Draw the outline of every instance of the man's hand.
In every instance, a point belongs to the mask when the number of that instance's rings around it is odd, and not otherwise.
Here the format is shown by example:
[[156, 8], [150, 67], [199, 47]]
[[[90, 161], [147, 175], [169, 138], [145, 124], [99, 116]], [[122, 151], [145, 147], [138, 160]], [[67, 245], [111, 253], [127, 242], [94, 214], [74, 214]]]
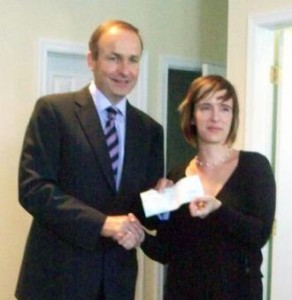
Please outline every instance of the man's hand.
[[130, 223], [130, 228], [129, 226], [127, 231], [124, 231], [117, 234], [114, 238], [118, 243], [126, 249], [129, 250], [140, 246], [140, 245], [143, 241], [145, 237], [145, 233], [143, 228], [141, 224], [138, 219], [134, 216], [135, 215], [131, 213], [129, 214], [128, 215], [128, 219]]
[[126, 232], [129, 230], [130, 226], [130, 224], [128, 216], [124, 215], [120, 215], [122, 216], [107, 216], [107, 217], [101, 231], [101, 235], [105, 237], [109, 237], [114, 238], [114, 236], [120, 232]]

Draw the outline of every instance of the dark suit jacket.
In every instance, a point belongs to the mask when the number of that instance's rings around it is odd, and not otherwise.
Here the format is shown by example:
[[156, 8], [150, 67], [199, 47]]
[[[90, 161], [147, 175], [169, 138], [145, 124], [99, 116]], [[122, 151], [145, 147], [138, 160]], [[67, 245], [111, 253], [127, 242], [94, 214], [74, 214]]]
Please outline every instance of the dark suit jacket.
[[116, 192], [104, 136], [100, 121], [90, 94], [87, 87], [77, 92], [42, 97], [37, 103], [26, 132], [20, 164], [19, 175], [19, 197], [21, 205], [34, 217], [28, 238], [16, 291], [17, 298], [23, 300], [96, 300], [99, 289], [103, 281], [106, 296], [110, 300], [128, 300], [134, 298], [137, 269], [136, 255], [135, 250], [128, 251], [111, 240], [100, 236], [100, 231], [107, 215], [118, 215], [133, 212], [143, 219], [139, 196], [140, 192], [153, 186], [158, 178], [163, 175], [163, 134], [162, 127], [147, 115], [127, 103], [125, 154], [123, 171], [120, 190]]

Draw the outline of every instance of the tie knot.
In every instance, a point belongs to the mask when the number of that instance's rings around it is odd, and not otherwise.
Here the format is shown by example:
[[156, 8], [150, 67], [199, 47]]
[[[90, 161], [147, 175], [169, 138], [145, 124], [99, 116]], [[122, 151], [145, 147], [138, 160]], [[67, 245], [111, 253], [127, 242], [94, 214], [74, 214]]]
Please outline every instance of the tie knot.
[[107, 110], [108, 118], [111, 119], [115, 119], [116, 115], [117, 115], [117, 111], [116, 109], [112, 107], [109, 107], [105, 110]]

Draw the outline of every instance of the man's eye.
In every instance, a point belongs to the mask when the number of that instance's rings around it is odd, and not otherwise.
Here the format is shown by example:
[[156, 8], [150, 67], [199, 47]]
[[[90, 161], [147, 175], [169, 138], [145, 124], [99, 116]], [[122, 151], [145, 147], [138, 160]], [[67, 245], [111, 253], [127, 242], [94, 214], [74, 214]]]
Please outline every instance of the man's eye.
[[110, 56], [108, 59], [111, 61], [117, 61], [117, 57], [115, 56]]
[[139, 63], [139, 58], [132, 58], [131, 57], [130, 62], [135, 64], [138, 63]]

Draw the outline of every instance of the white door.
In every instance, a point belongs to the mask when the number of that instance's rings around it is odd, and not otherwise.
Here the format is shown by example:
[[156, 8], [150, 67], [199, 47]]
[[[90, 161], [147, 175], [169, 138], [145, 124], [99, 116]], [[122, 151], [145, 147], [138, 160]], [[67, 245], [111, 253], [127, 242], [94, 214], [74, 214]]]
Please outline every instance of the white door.
[[[285, 17], [282, 13], [256, 17], [250, 23], [248, 52], [249, 51], [246, 106], [246, 145], [248, 149], [256, 150], [267, 155], [275, 168], [275, 174], [277, 189], [276, 220], [272, 242], [263, 249], [264, 255], [264, 261], [262, 269], [264, 274], [264, 300], [291, 300], [292, 286], [291, 282], [292, 274], [292, 240], [291, 236], [292, 226], [292, 187], [290, 178], [292, 174], [292, 141], [290, 137], [292, 129], [292, 120], [291, 116], [292, 106], [292, 86], [291, 82], [292, 74], [292, 30], [287, 27], [292, 21], [292, 11]], [[270, 79], [270, 70], [275, 61], [280, 64], [280, 74], [279, 85], [272, 85]], [[281, 41], [276, 43], [276, 28], [283, 28]], [[275, 46], [279, 43], [280, 47]]]
[[86, 63], [86, 59], [85, 55], [79, 55], [53, 52], [49, 52], [48, 55], [47, 76], [46, 89], [46, 94], [51, 93], [56, 93], [72, 91], [77, 90], [85, 86], [90, 82], [92, 77], [91, 73], [87, 67]]
[[272, 278], [272, 300], [277, 299], [289, 300], [292, 296], [292, 243], [292, 187], [291, 183], [292, 167], [292, 141], [291, 137], [292, 127], [292, 120], [291, 116], [292, 108], [292, 86], [291, 82], [292, 74], [292, 28], [287, 28], [282, 31], [279, 53], [280, 72], [278, 98], [277, 112], [276, 151], [276, 170], [275, 170], [277, 185], [276, 233], [273, 240]]
[[77, 90], [89, 83], [92, 77], [91, 73], [87, 66], [86, 59], [87, 47], [81, 44], [77, 44], [41, 39], [39, 45], [39, 65], [40, 77], [39, 94], [42, 95], [53, 93], [65, 92]]

